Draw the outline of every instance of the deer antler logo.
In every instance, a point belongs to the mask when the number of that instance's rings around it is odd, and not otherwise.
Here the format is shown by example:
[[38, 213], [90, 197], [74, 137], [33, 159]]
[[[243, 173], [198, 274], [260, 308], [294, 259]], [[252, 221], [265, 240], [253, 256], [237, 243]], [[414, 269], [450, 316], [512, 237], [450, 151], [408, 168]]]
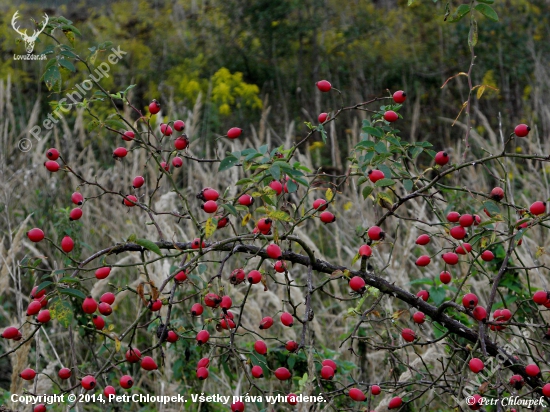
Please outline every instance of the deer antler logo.
[[21, 35], [22, 38], [25, 43], [25, 47], [28, 54], [32, 53], [35, 45], [35, 41], [45, 28], [49, 20], [49, 18], [47, 14], [44, 15], [45, 21], [43, 22], [41, 30], [38, 31], [34, 30], [33, 36], [27, 36], [25, 28], [22, 32], [16, 24], [16, 21], [19, 16], [18, 10], [17, 12], [13, 15], [12, 22], [12, 26], [17, 33]]

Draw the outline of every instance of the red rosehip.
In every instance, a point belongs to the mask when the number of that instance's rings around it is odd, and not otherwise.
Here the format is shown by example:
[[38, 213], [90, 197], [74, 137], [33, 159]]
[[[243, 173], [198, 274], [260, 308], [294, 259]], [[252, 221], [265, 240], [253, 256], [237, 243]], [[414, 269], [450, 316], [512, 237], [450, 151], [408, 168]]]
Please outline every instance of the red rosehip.
[[127, 195], [125, 199], [123, 200], [123, 204], [127, 206], [128, 207], [134, 207], [138, 202], [138, 200], [136, 196], [132, 195]]
[[56, 172], [59, 170], [60, 166], [56, 161], [53, 161], [49, 160], [51, 161], [46, 161], [44, 164], [47, 170], [51, 172]]
[[454, 239], [461, 240], [465, 238], [467, 234], [466, 230], [461, 226], [454, 226], [454, 227], [450, 229], [450, 234]]
[[137, 188], [135, 189], [142, 187], [145, 182], [145, 179], [141, 176], [136, 176], [133, 181], [133, 188]]
[[328, 114], [323, 112], [324, 113], [319, 114], [318, 119], [319, 122], [322, 123], [323, 123], [328, 120], [329, 117]]
[[481, 306], [476, 306], [473, 310], [472, 314], [474, 318], [475, 319], [479, 321], [485, 321], [487, 317], [487, 313], [485, 308]]
[[245, 404], [241, 401], [236, 401], [231, 404], [231, 411], [234, 412], [244, 412], [245, 408]]
[[403, 103], [406, 99], [407, 96], [405, 92], [400, 90], [393, 93], [393, 98], [394, 102], [399, 104]]
[[254, 344], [254, 349], [257, 353], [261, 355], [265, 355], [267, 352], [267, 346], [264, 341], [260, 340], [257, 340]]
[[195, 249], [204, 248], [206, 247], [206, 244], [203, 240], [201, 244], [200, 238], [196, 238], [192, 241], [191, 246], [191, 248], [197, 250]]
[[359, 252], [358, 252], [360, 256], [369, 257], [372, 255], [372, 248], [368, 245], [364, 244], [366, 245], [362, 245], [359, 249]]
[[334, 376], [334, 370], [332, 367], [328, 366], [323, 366], [321, 369], [321, 378], [325, 380], [331, 380]]
[[424, 313], [419, 311], [419, 312], [414, 313], [413, 317], [413, 321], [418, 324], [421, 324], [425, 322], [425, 315]]
[[264, 376], [262, 367], [258, 365], [252, 366], [251, 373], [254, 378], [263, 378], [263, 376]]
[[201, 207], [206, 213], [216, 213], [216, 210], [218, 210], [218, 204], [212, 200], [207, 201], [209, 202], [204, 203]]
[[229, 224], [229, 218], [227, 217], [220, 216], [216, 216], [216, 219], [218, 219], [217, 224], [217, 229], [221, 229], [225, 227]]
[[240, 136], [241, 136], [243, 130], [237, 127], [232, 127], [234, 128], [229, 129], [227, 133], [227, 137], [231, 139], [234, 139], [239, 137]]
[[103, 330], [105, 327], [105, 322], [103, 318], [101, 316], [93, 314], [92, 320], [96, 329], [99, 330]]
[[532, 377], [538, 376], [540, 373], [540, 368], [535, 364], [530, 364], [526, 366], [525, 369], [526, 374]]
[[125, 354], [125, 356], [126, 360], [130, 363], [137, 363], [141, 358], [141, 354], [140, 350], [136, 348], [131, 348], [133, 349], [128, 349], [128, 350]]
[[243, 194], [245, 195], [241, 195], [238, 200], [239, 204], [246, 206], [251, 206], [254, 202], [254, 198], [251, 196], [247, 194]]
[[183, 163], [183, 161], [180, 157], [176, 157], [172, 159], [172, 165], [177, 168], [178, 168], [182, 167]]
[[249, 283], [254, 284], [256, 284], [260, 282], [262, 278], [262, 276], [260, 272], [256, 270], [252, 270], [248, 275], [248, 279]]
[[389, 122], [395, 122], [397, 119], [398, 121], [398, 116], [396, 112], [395, 111], [389, 110], [384, 113], [384, 119]]
[[422, 299], [423, 301], [427, 301], [429, 298], [429, 292], [426, 290], [420, 290], [417, 294], [416, 296]]
[[281, 194], [283, 190], [283, 186], [280, 181], [274, 180], [269, 184], [269, 187], [275, 191], [277, 195], [281, 195]]
[[365, 283], [364, 279], [359, 276], [355, 276], [350, 280], [349, 285], [353, 291], [357, 291], [355, 292], [363, 293], [365, 289]]
[[128, 375], [124, 375], [120, 378], [119, 382], [122, 388], [127, 389], [131, 388], [132, 387], [134, 382], [133, 381], [132, 377]]
[[464, 242], [466, 243], [463, 243], [459, 246], [457, 247], [455, 251], [457, 254], [464, 255], [471, 252], [472, 250], [472, 246], [468, 243]]
[[285, 326], [290, 327], [292, 327], [294, 322], [293, 320], [293, 316], [289, 313], [287, 312], [283, 312], [281, 315], [280, 319], [282, 324]]
[[391, 399], [388, 405], [388, 409], [396, 409], [401, 407], [402, 405], [402, 398], [398, 397], [395, 397]]
[[187, 280], [187, 275], [186, 271], [182, 270], [183, 271], [179, 271], [174, 277], [174, 280], [178, 282], [185, 282], [183, 281]]
[[128, 141], [132, 141], [135, 137], [135, 133], [132, 131], [125, 131], [121, 136], [123, 140]]
[[54, 161], [58, 159], [60, 154], [58, 150], [54, 148], [50, 148], [47, 152], [46, 155], [48, 159]]
[[510, 385], [514, 387], [516, 390], [520, 390], [524, 385], [525, 383], [523, 377], [520, 375], [513, 375], [510, 379], [509, 381]]
[[385, 176], [383, 172], [377, 169], [373, 169], [375, 170], [370, 170], [368, 173], [369, 180], [373, 183], [376, 183], [377, 181], [385, 178]]
[[449, 161], [449, 157], [447, 153], [443, 151], [441, 151], [437, 153], [435, 157], [435, 163], [441, 166], [442, 166], [446, 165]]
[[60, 379], [65, 380], [70, 378], [72, 374], [71, 370], [68, 368], [63, 368], [59, 370], [58, 375]]
[[275, 262], [274, 266], [274, 270], [279, 273], [283, 273], [287, 270], [286, 263], [285, 261], [279, 260]]
[[169, 332], [168, 330], [167, 339], [166, 337], [167, 342], [172, 343], [174, 343], [179, 340], [179, 337], [177, 333], [171, 330]]
[[323, 211], [327, 209], [328, 205], [326, 200], [324, 199], [316, 199], [313, 203], [313, 208], [319, 211]]
[[284, 367], [279, 367], [275, 372], [275, 376], [280, 380], [286, 380], [290, 379], [292, 375], [288, 369]]
[[85, 376], [81, 379], [81, 383], [82, 387], [86, 390], [91, 390], [95, 388], [96, 384], [96, 380], [93, 376], [89, 375], [86, 376]]
[[109, 292], [105, 292], [100, 298], [100, 301], [108, 304], [111, 305], [113, 304], [116, 298], [116, 297], [113, 293]]
[[109, 398], [110, 395], [116, 395], [116, 389], [112, 386], [110, 385], [105, 387], [103, 393], [106, 398]]
[[324, 223], [326, 224], [329, 223], [333, 223], [336, 219], [336, 217], [331, 212], [325, 211], [319, 215], [320, 220]]
[[266, 252], [268, 256], [272, 259], [279, 259], [282, 257], [282, 253], [280, 248], [278, 245], [274, 244], [270, 244], [266, 249]]
[[228, 296], [226, 295], [221, 298], [220, 307], [223, 308], [221, 309], [226, 311], [229, 310], [232, 306], [232, 299]]
[[29, 368], [25, 369], [18, 375], [23, 379], [26, 380], [32, 380], [36, 377], [36, 373], [33, 369]]
[[48, 323], [51, 319], [51, 315], [49, 310], [45, 309], [46, 310], [42, 310], [38, 313], [37, 320], [38, 322], [43, 323], [41, 324]]
[[107, 316], [111, 315], [112, 311], [112, 308], [110, 304], [104, 302], [100, 302], [102, 303], [99, 303], [98, 308], [99, 311], [102, 315]]
[[331, 83], [326, 80], [322, 80], [318, 82], [317, 81], [316, 85], [318, 89], [322, 92], [328, 92], [330, 91], [332, 87]]
[[85, 298], [82, 304], [82, 308], [85, 313], [90, 314], [94, 313], [97, 309], [97, 302], [91, 297], [93, 296], [87, 296], [89, 297]]
[[40, 302], [36, 300], [33, 300], [28, 306], [26, 313], [27, 316], [32, 316], [37, 314], [41, 310], [42, 306]]
[[375, 396], [379, 395], [381, 393], [381, 389], [380, 386], [376, 385], [372, 385], [371, 388], [371, 394]]
[[468, 309], [474, 309], [478, 304], [478, 299], [476, 295], [472, 293], [469, 293], [465, 294], [462, 300], [463, 306]]
[[429, 235], [425, 234], [421, 234], [416, 240], [416, 244], [421, 245], [425, 245], [429, 243], [431, 239]]
[[449, 222], [455, 223], [459, 221], [460, 215], [458, 212], [452, 211], [453, 212], [449, 212], [446, 217]]
[[422, 267], [426, 266], [431, 262], [431, 258], [430, 257], [426, 255], [422, 255], [416, 260], [415, 264], [418, 266]]
[[360, 390], [356, 388], [351, 388], [348, 394], [352, 400], [360, 402], [363, 402], [366, 398], [365, 394]]
[[152, 115], [157, 114], [160, 110], [161, 109], [160, 105], [157, 101], [153, 99], [149, 105], [149, 111]]
[[196, 336], [197, 343], [200, 345], [207, 343], [209, 339], [210, 335], [208, 331], [206, 330], [201, 330]]
[[111, 268], [109, 267], [104, 267], [97, 269], [95, 272], [95, 277], [98, 279], [104, 279], [108, 277], [111, 271]]
[[153, 312], [157, 312], [158, 311], [162, 308], [163, 304], [161, 300], [158, 299], [154, 301], [150, 301], [147, 307]]
[[474, 223], [474, 219], [473, 215], [469, 214], [464, 214], [460, 216], [459, 220], [459, 224], [463, 227], [469, 227], [473, 225]]
[[543, 395], [547, 397], [550, 397], [550, 383], [548, 383], [543, 386], [542, 391]]
[[458, 262], [458, 255], [452, 252], [447, 252], [442, 255], [443, 260], [449, 265], [456, 265]]
[[487, 261], [491, 261], [493, 260], [495, 256], [494, 256], [493, 252], [489, 251], [490, 250], [485, 250], [485, 251], [481, 253], [481, 256], [482, 260]]
[[290, 352], [295, 352], [298, 348], [299, 346], [297, 342], [290, 340], [292, 341], [288, 341], [285, 346], [286, 350], [287, 350]]
[[125, 157], [128, 153], [128, 151], [126, 148], [122, 147], [117, 147], [113, 152], [113, 157], [116, 158], [121, 158]]
[[451, 282], [451, 274], [447, 271], [442, 271], [439, 276], [440, 280], [443, 284], [447, 284]]
[[380, 240], [384, 238], [385, 234], [380, 227], [376, 226], [373, 226], [368, 229], [367, 234], [370, 239], [375, 241]]
[[66, 236], [62, 239], [61, 243], [61, 247], [64, 252], [68, 253], [72, 251], [74, 247], [74, 242], [71, 237], [67, 236]]
[[145, 356], [141, 361], [141, 368], [142, 368], [148, 371], [159, 369], [156, 363], [151, 357], [147, 356]]
[[472, 372], [476, 374], [483, 370], [484, 368], [484, 364], [480, 359], [476, 358], [472, 358], [469, 362], [469, 367]]
[[531, 130], [529, 126], [525, 124], [520, 124], [516, 126], [514, 130], [515, 135], [519, 137], [523, 137], [527, 136], [530, 130]]
[[469, 408], [472, 410], [477, 410], [481, 409], [483, 399], [480, 394], [476, 394], [471, 397]]
[[499, 187], [494, 187], [496, 188], [493, 188], [490, 194], [490, 196], [493, 200], [498, 201], [502, 200], [504, 197], [504, 191], [503, 189]]
[[201, 358], [197, 364], [197, 369], [202, 367], [206, 368], [208, 367], [210, 362], [209, 358]]
[[534, 215], [540, 215], [545, 213], [546, 211], [546, 203], [542, 201], [535, 201], [530, 207], [530, 212]]
[[19, 330], [15, 327], [9, 327], [5, 329], [2, 334], [1, 337], [5, 339], [14, 339], [18, 336], [19, 332]]
[[179, 132], [183, 131], [185, 127], [185, 123], [181, 120], [175, 120], [173, 124], [175, 130]]
[[78, 220], [82, 217], [83, 213], [82, 209], [80, 208], [76, 208], [72, 209], [69, 215], [69, 220], [73, 221]]
[[174, 140], [174, 146], [176, 150], [183, 150], [187, 148], [189, 144], [189, 139], [185, 136], [181, 136]]
[[45, 236], [43, 231], [38, 228], [34, 228], [27, 232], [27, 236], [29, 240], [35, 243], [39, 242], [44, 239]]
[[260, 231], [261, 232], [268, 232], [271, 228], [272, 224], [272, 220], [268, 218], [263, 218], [259, 220], [258, 221], [256, 225]]
[[200, 303], [196, 303], [192, 306], [191, 311], [192, 316], [199, 316], [203, 313], [204, 309], [202, 305]]
[[408, 328], [405, 328], [401, 331], [401, 335], [404, 340], [408, 342], [412, 342], [415, 340], [416, 336], [414, 331]]

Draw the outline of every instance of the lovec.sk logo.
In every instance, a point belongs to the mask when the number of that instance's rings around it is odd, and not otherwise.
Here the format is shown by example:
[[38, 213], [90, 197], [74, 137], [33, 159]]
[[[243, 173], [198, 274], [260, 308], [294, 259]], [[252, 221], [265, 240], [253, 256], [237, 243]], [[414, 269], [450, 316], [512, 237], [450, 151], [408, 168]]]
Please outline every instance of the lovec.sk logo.
[[16, 25], [16, 21], [19, 16], [18, 10], [13, 16], [11, 24], [13, 28], [21, 37], [25, 44], [25, 47], [27, 52], [27, 56], [23, 55], [14, 55], [14, 59], [29, 60], [37, 60], [43, 57], [45, 58], [45, 55], [35, 58], [31, 58], [31, 54], [34, 50], [35, 42], [39, 36], [45, 28], [49, 20], [48, 14], [44, 14], [45, 19], [40, 30], [34, 30], [32, 37], [26, 34], [26, 29], [20, 30], [18, 25]]

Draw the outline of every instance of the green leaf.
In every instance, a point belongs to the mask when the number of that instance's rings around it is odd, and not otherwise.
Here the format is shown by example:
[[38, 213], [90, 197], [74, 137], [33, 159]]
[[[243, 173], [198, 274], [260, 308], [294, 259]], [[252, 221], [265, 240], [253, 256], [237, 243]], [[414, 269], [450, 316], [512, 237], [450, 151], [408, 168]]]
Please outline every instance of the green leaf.
[[410, 150], [412, 158], [415, 159], [421, 154], [424, 149], [421, 147], [415, 147]]
[[73, 32], [78, 35], [81, 36], [81, 34], [79, 30], [74, 26], [70, 24], [65, 24], [60, 27], [62, 31], [69, 31]]
[[135, 243], [159, 255], [159, 256], [163, 256], [161, 251], [159, 247], [153, 242], [147, 239], [136, 239]]
[[280, 179], [280, 175], [281, 173], [279, 165], [275, 164], [273, 164], [269, 169], [270, 174], [272, 175], [275, 180], [279, 180]]
[[494, 0], [477, 0], [479, 3], [492, 4], [494, 3]]
[[109, 120], [105, 120], [104, 124], [112, 128], [117, 129], [126, 129], [127, 127], [122, 121], [114, 119], [107, 119]]
[[364, 199], [366, 199], [373, 191], [373, 187], [371, 186], [365, 186], [363, 189], [362, 194]]
[[433, 322], [433, 332], [436, 339], [438, 339], [442, 336], [447, 332], [447, 330], [444, 326], [437, 322]]
[[61, 85], [62, 79], [60, 71], [58, 66], [57, 65], [53, 65], [49, 67], [48, 67], [44, 73], [43, 77], [42, 77], [45, 83], [47, 88], [51, 91], [58, 82], [60, 87]]
[[231, 168], [237, 164], [239, 159], [231, 155], [221, 161], [218, 171], [223, 171], [227, 170]]
[[452, 15], [450, 19], [447, 20], [450, 22], [457, 22], [459, 21], [470, 12], [470, 6], [466, 4], [461, 4], [457, 9]]
[[[70, 323], [74, 316], [71, 304], [65, 300], [57, 299], [50, 307], [50, 312], [52, 319], [56, 319], [64, 328], [68, 328]], [[59, 291], [63, 293], [62, 290]], [[63, 289], [66, 291], [67, 289]], [[83, 292], [77, 291], [81, 293]], [[70, 295], [69, 293], [66, 294]]]
[[287, 186], [287, 189], [289, 193], [293, 193], [297, 191], [298, 187], [294, 180], [290, 180], [286, 182]]
[[436, 306], [438, 306], [444, 301], [446, 293], [445, 289], [443, 287], [439, 287], [435, 286], [436, 287], [432, 287], [429, 291], [430, 297], [432, 299]]
[[475, 10], [476, 10], [489, 19], [495, 22], [499, 21], [498, 15], [497, 14], [493, 8], [486, 4], [478, 4], [475, 6]]
[[43, 281], [38, 287], [35, 293], [37, 294], [46, 288], [54, 282], [51, 281]]
[[90, 132], [99, 126], [99, 121], [95, 120], [93, 120], [89, 122], [86, 127], [87, 131]]
[[387, 146], [386, 148], [386, 143], [382, 142], [378, 142], [375, 146], [374, 149], [379, 153], [388, 153]]
[[81, 291], [76, 289], [68, 288], [58, 288], [58, 291], [62, 294], [66, 295], [83, 300], [86, 299], [86, 295]]
[[483, 204], [484, 208], [488, 211], [491, 216], [497, 215], [500, 214], [500, 210], [496, 203], [491, 201], [485, 201]]
[[421, 279], [416, 279], [409, 282], [409, 284], [414, 285], [420, 285], [429, 284], [433, 284], [433, 279], [429, 278], [419, 278]]
[[238, 216], [238, 214], [237, 210], [233, 205], [229, 204], [222, 204], [221, 206], [228, 212], [233, 215], [236, 216]]
[[65, 49], [60, 52], [60, 56], [61, 55], [65, 57], [72, 58], [77, 58], [78, 56], [70, 50]]
[[375, 186], [378, 187], [386, 187], [394, 185], [396, 182], [396, 181], [392, 179], [385, 178], [377, 181], [376, 180]]
[[413, 181], [409, 179], [407, 179], [403, 181], [403, 183], [404, 187], [407, 192], [411, 192], [413, 188]]
[[76, 71], [75, 67], [71, 61], [64, 59], [59, 59], [59, 65], [71, 71], [71, 72], [75, 72]]
[[383, 172], [385, 178], [389, 178], [388, 179], [392, 177], [392, 172], [390, 168], [386, 165], [384, 164], [380, 164], [382, 165], [379, 165], [378, 169]]
[[368, 126], [366, 126], [362, 128], [363, 131], [373, 136], [380, 138], [384, 136], [384, 131], [383, 133], [382, 129]]
[[53, 54], [55, 50], [55, 46], [54, 45], [50, 45], [46, 47], [43, 52], [40, 53], [40, 55], [46, 55]]
[[80, 283], [80, 279], [71, 277], [64, 277], [59, 280], [59, 283]]

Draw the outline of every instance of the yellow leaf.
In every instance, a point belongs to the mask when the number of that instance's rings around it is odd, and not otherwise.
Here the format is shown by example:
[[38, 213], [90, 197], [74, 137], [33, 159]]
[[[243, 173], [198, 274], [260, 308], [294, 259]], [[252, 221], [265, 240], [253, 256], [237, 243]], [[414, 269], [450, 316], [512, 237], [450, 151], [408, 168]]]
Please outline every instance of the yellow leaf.
[[114, 324], [110, 324], [108, 327], [108, 331], [113, 331], [114, 329]]
[[279, 238], [278, 230], [276, 226], [272, 226], [272, 230], [274, 238], [273, 241], [278, 244]]
[[545, 254], [545, 252], [544, 248], [540, 247], [538, 247], [536, 253], [535, 252], [535, 257], [538, 258], [544, 254]]
[[479, 87], [477, 91], [477, 97], [479, 100], [482, 96], [485, 90], [486, 86], [484, 85], [483, 85]]
[[261, 197], [262, 195], [262, 194], [258, 192], [254, 192], [250, 195], [254, 198]]
[[349, 278], [350, 276], [350, 271], [347, 269], [345, 269], [344, 272], [344, 276]]
[[249, 213], [245, 215], [242, 221], [242, 226], [246, 226], [249, 221], [252, 217], [253, 216]]
[[347, 211], [351, 209], [353, 205], [354, 204], [350, 201], [349, 201], [345, 203], [343, 207], [345, 212], [346, 211]]
[[276, 211], [272, 212], [268, 211], [268, 216], [273, 220], [278, 220], [288, 222], [292, 221], [292, 219], [286, 212], [282, 211]]
[[351, 265], [353, 266], [357, 261], [360, 257], [360, 255], [361, 254], [357, 253], [352, 260]]
[[213, 218], [211, 217], [206, 221], [205, 226], [205, 238], [207, 239], [214, 233], [217, 228], [217, 225], [213, 222]]
[[327, 201], [329, 201], [329, 202], [333, 199], [334, 195], [333, 191], [331, 190], [333, 189], [328, 188], [326, 191], [325, 198], [326, 196]]
[[121, 344], [120, 340], [116, 337], [115, 338], [115, 351], [118, 352], [119, 352], [121, 348]]
[[394, 312], [392, 316], [392, 318], [396, 320], [401, 317], [405, 314], [409, 313], [409, 311], [407, 310], [399, 310], [395, 312]]

